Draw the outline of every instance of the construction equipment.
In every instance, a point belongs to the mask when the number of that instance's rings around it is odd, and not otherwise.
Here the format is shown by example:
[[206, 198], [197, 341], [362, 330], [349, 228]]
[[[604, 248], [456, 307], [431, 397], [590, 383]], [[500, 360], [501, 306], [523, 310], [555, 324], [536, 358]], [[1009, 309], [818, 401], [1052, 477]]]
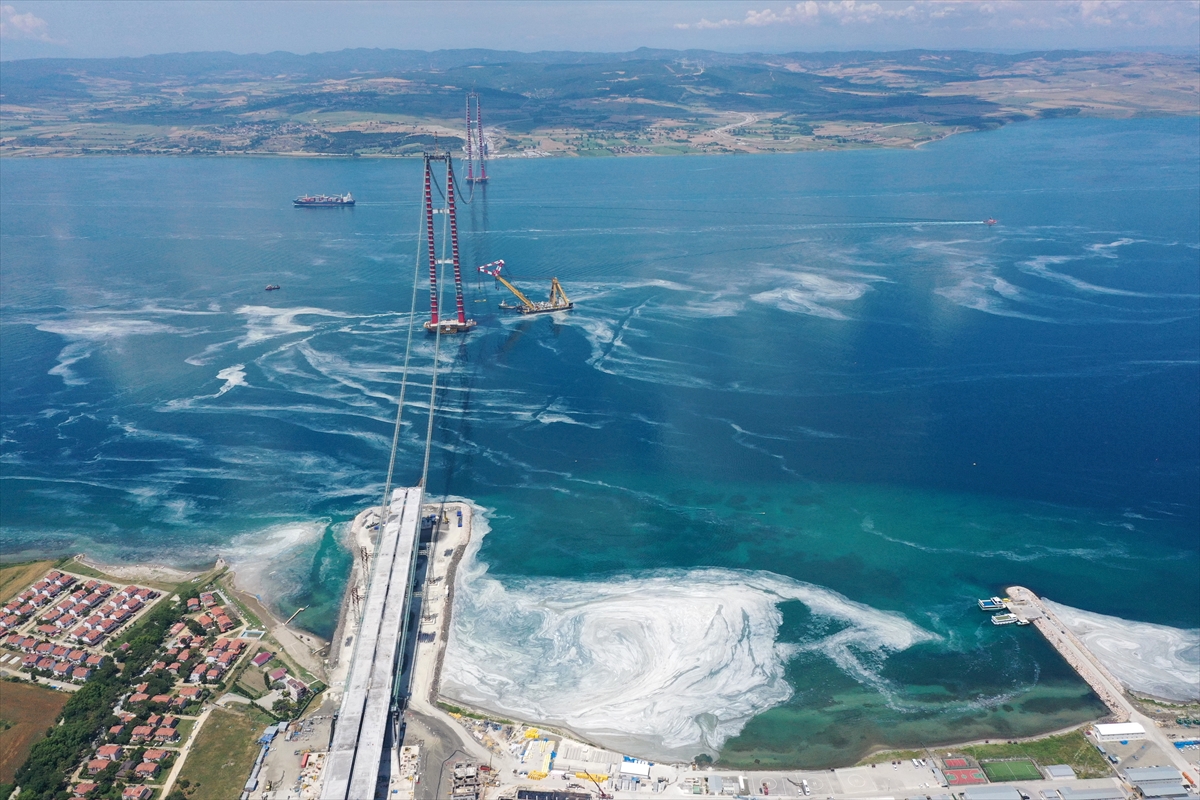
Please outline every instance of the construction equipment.
[[505, 262], [498, 260], [482, 266], [478, 267], [478, 271], [493, 277], [500, 282], [515, 295], [521, 305], [501, 303], [499, 307], [515, 310], [524, 315], [560, 311], [565, 311], [573, 309], [574, 305], [566, 295], [561, 285], [556, 277], [552, 278], [550, 295], [548, 301], [532, 301], [516, 287], [500, 274]]

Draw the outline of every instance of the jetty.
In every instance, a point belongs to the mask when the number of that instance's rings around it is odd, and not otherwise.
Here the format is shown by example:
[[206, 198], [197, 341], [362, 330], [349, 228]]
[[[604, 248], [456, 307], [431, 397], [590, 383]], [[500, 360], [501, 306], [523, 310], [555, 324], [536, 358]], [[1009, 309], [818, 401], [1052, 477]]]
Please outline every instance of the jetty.
[[1143, 725], [1148, 739], [1152, 740], [1183, 774], [1189, 776], [1193, 786], [1197, 784], [1197, 770], [1164, 735], [1154, 720], [1140, 713], [1126, 697], [1122, 682], [1092, 654], [1087, 645], [1068, 629], [1034, 592], [1022, 586], [1012, 586], [1007, 589], [1006, 607], [1010, 614], [1035, 627], [1102, 700], [1119, 723], [1134, 722]]

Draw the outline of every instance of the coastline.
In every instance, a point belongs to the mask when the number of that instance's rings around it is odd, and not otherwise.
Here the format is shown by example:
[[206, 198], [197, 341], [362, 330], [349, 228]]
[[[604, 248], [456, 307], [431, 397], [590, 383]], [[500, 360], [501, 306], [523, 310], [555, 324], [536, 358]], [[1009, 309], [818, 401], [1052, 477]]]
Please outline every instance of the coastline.
[[120, 582], [135, 582], [172, 590], [179, 584], [198, 581], [209, 575], [229, 594], [231, 602], [241, 606], [260, 622], [267, 635], [274, 639], [286, 654], [314, 676], [326, 680], [327, 670], [320, 653], [329, 649], [330, 642], [312, 633], [291, 625], [272, 609], [247, 587], [237, 585], [237, 570], [219, 557], [210, 568], [202, 570], [186, 570], [157, 563], [105, 564], [83, 553], [79, 553], [66, 560], [64, 568], [71, 569], [80, 565], [104, 578]]
[[[1137, 713], [1135, 700], [1129, 699], [1127, 689], [1101, 665], [1095, 656], [1083, 648], [1085, 661], [1064, 652], [1058, 639], [1050, 633], [1047, 625], [1034, 621], [1034, 627], [1067, 661], [1080, 677], [1109, 708], [1110, 714], [1093, 719], [1029, 735], [1014, 737], [999, 732], [993, 737], [978, 737], [921, 745], [910, 748], [876, 745], [856, 759], [837, 768], [846, 768], [866, 763], [879, 754], [909, 750], [953, 749], [1001, 744], [1019, 744], [1040, 741], [1084, 730], [1097, 722], [1134, 719], [1155, 730], [1151, 737], [1165, 743], [1166, 739], [1153, 719]], [[441, 703], [487, 719], [496, 720], [506, 718], [517, 724], [552, 732], [595, 746], [587, 737], [555, 724], [546, 725], [537, 720], [522, 719], [510, 714], [502, 714], [441, 694], [442, 673], [454, 609], [453, 604], [460, 562], [466, 551], [467, 542], [457, 543], [447, 568], [445, 598], [437, 638], [437, 653], [426, 695], [422, 699], [434, 705]], [[1011, 587], [1009, 593], [1022, 605], [1034, 603], [1044, 612], [1049, 613], [1032, 592], [1021, 587]], [[474, 514], [481, 511], [468, 500], [462, 504]], [[1098, 683], [1094, 671], [1097, 666], [1107, 680]], [[645, 754], [630, 753], [633, 757], [642, 758]], [[441, 540], [435, 536], [434, 546]]]

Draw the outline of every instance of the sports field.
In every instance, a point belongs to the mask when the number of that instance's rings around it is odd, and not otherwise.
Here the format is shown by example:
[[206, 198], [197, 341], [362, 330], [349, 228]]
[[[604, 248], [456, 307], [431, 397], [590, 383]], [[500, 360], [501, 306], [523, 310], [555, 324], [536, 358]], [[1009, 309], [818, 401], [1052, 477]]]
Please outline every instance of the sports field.
[[960, 769], [944, 769], [943, 773], [947, 780], [948, 786], [959, 786], [983, 784], [987, 782], [985, 775], [979, 768], [972, 767]]
[[1029, 760], [1017, 760], [1013, 761], [999, 761], [981, 762], [982, 767], [988, 779], [994, 782], [998, 782], [1022, 780], [1039, 780], [1043, 778], [1035, 764]]

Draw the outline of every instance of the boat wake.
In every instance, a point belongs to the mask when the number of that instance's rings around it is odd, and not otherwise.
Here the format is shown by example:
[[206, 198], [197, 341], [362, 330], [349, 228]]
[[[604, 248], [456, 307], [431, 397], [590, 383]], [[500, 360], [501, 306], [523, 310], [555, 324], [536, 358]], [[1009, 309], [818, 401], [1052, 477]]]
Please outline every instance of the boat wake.
[[559, 725], [615, 750], [661, 759], [690, 759], [701, 751], [715, 752], [753, 717], [791, 698], [792, 690], [784, 678], [785, 662], [802, 647], [777, 642], [783, 602], [800, 601], [834, 632], [802, 648], [822, 652], [857, 679], [872, 682], [883, 656], [937, 637], [896, 614], [856, 603], [830, 590], [767, 572], [716, 569], [668, 570], [596, 581], [557, 579], [496, 579], [476, 557], [488, 525], [481, 509], [474, 516], [475, 531], [456, 578], [454, 614], [440, 689], [446, 697], [525, 720]]

